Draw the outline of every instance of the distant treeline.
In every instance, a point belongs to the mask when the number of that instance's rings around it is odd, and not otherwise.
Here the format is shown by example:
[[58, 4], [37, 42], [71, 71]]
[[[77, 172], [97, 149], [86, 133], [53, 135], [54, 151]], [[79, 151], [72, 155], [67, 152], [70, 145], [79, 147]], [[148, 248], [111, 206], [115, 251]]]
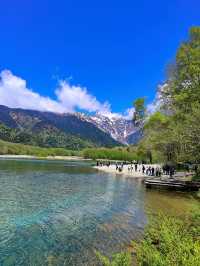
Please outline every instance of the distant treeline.
[[8, 155], [6, 154], [13, 155], [31, 155], [40, 157], [53, 156], [80, 156], [82, 152], [69, 150], [62, 148], [43, 148], [35, 146], [19, 144], [20, 143], [12, 143], [0, 140], [0, 155]]
[[96, 160], [96, 159], [100, 159], [117, 160], [131, 161], [139, 159], [138, 158], [137, 155], [135, 152], [129, 151], [125, 148], [92, 148], [88, 149], [83, 150], [83, 154], [84, 158], [88, 158]]

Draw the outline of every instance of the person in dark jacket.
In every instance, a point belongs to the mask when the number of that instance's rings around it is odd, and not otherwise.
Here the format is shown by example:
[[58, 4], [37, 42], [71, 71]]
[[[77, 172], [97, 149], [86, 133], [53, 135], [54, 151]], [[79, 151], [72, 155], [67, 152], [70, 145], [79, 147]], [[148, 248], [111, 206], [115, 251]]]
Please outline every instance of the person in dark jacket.
[[145, 166], [143, 164], [142, 168], [142, 172], [144, 175], [145, 171]]

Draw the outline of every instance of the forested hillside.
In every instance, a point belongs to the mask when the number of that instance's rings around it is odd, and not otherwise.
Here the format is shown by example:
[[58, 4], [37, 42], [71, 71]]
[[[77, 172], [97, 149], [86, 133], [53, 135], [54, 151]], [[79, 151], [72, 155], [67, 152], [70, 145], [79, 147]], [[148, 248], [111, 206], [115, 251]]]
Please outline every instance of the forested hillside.
[[109, 134], [101, 130], [91, 123], [82, 120], [74, 114], [59, 114], [47, 112], [31, 111], [33, 110], [14, 109], [4, 106], [0, 106], [0, 139], [7, 141], [45, 147], [59, 147], [76, 150], [82, 149], [86, 147], [94, 147], [103, 146], [110, 147], [118, 145], [120, 144], [112, 138]]

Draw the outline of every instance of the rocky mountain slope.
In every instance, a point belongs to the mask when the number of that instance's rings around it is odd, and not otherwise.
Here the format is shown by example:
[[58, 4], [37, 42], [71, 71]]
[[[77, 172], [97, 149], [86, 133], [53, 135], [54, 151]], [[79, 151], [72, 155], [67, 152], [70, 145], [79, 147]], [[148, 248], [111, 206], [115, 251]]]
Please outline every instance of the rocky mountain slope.
[[[4, 136], [4, 140], [16, 142], [47, 147], [62, 147], [75, 149], [93, 146], [102, 146], [111, 147], [119, 145], [121, 144], [112, 138], [108, 133], [100, 129], [92, 123], [85, 120], [80, 119], [79, 115], [73, 114], [60, 114], [48, 112], [42, 112], [29, 110], [9, 108], [5, 106], [0, 106], [0, 120], [1, 128], [0, 137]], [[10, 139], [5, 139], [10, 133]]]
[[117, 117], [113, 116], [114, 117], [108, 117], [101, 114], [97, 114], [92, 116], [89, 116], [78, 112], [77, 116], [78, 116], [83, 120], [90, 122], [96, 126], [100, 129], [106, 132], [114, 139], [124, 144], [134, 144], [138, 142], [141, 137], [141, 132], [140, 128], [135, 127], [133, 123], [133, 121], [125, 119], [126, 118], [121, 117]]
[[102, 146], [111, 147], [123, 144], [129, 144], [136, 143], [141, 136], [140, 130], [134, 127], [133, 122], [120, 117], [109, 117], [99, 114], [91, 116], [82, 113], [78, 113], [70, 114], [72, 113], [61, 114], [46, 112], [42, 112], [30, 110], [26, 110], [17, 108], [9, 108], [5, 106], [0, 106], [0, 122], [1, 126], [0, 131], [0, 138], [5, 140], [47, 147], [63, 147], [73, 149], [95, 146]]

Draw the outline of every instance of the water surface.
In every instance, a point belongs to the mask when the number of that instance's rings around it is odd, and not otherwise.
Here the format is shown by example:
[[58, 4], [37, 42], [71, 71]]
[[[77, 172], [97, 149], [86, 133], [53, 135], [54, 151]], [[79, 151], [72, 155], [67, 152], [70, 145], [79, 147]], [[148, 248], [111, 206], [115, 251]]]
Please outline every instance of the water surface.
[[0, 160], [0, 265], [6, 266], [15, 265], [98, 265], [95, 254], [95, 250], [107, 254], [119, 251], [126, 247], [132, 239], [140, 238], [147, 219], [147, 213], [162, 211], [181, 214], [190, 209], [195, 200], [188, 194], [153, 191], [146, 191], [139, 179], [132, 179], [96, 171], [86, 162], [41, 161], [33, 160]]

